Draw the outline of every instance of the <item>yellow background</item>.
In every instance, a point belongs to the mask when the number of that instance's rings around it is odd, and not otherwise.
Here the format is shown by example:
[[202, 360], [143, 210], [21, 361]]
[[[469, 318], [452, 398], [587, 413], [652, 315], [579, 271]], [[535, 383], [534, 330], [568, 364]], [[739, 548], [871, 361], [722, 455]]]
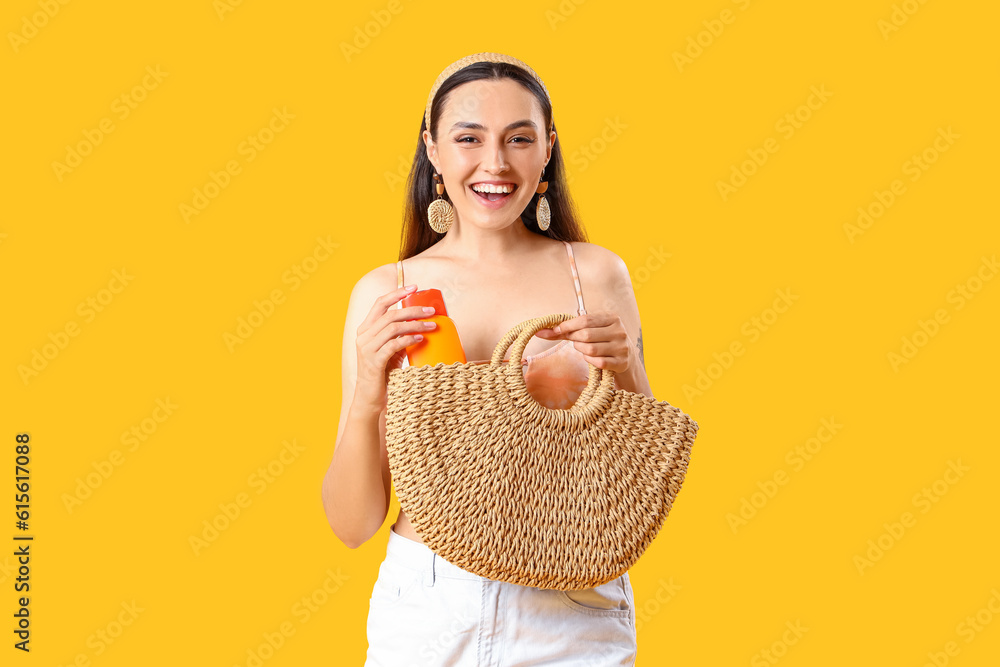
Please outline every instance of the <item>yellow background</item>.
[[[658, 538], [631, 571], [638, 612], [639, 666], [772, 664], [791, 665], [924, 665], [932, 656], [963, 667], [994, 664], [1000, 652], [996, 390], [999, 280], [974, 281], [998, 250], [995, 4], [976, 2], [688, 2], [684, 3], [510, 2], [497, 6], [407, 0], [343, 4], [247, 0], [224, 11], [210, 0], [164, 3], [9, 0], [2, 11], [3, 183], [0, 256], [3, 285], [2, 403], [4, 554], [0, 559], [5, 664], [69, 665], [81, 654], [94, 665], [239, 665], [283, 624], [295, 631], [264, 665], [360, 665], [364, 659], [367, 604], [398, 502], [375, 539], [352, 551], [330, 532], [320, 500], [320, 483], [332, 456], [340, 403], [342, 320], [352, 286], [368, 269], [397, 260], [405, 172], [412, 157], [427, 93], [438, 71], [464, 55], [488, 49], [511, 53], [535, 67], [550, 90], [574, 191], [591, 241], [615, 251], [630, 267], [642, 318], [646, 364], [654, 394], [691, 414], [701, 426], [684, 489]], [[17, 432], [31, 438], [31, 654], [13, 649], [13, 446]], [[197, 555], [188, 541], [243, 492], [251, 503]], [[223, 338], [276, 289], [285, 300], [233, 351]], [[189, 223], [179, 209], [232, 160], [240, 170]], [[898, 179], [906, 189], [853, 243], [845, 229]], [[717, 185], [770, 140], [777, 150], [725, 199]], [[117, 451], [120, 465], [71, 511], [64, 498]], [[67, 174], [52, 168], [104, 121], [115, 127]], [[276, 108], [294, 116], [252, 160], [241, 144], [267, 126]], [[250, 476], [279, 456], [286, 440], [302, 449], [263, 490]], [[318, 237], [338, 245], [300, 284], [284, 278], [317, 249]], [[375, 17], [389, 20], [349, 59], [343, 50]], [[788, 455], [821, 435], [827, 441], [799, 468]], [[110, 646], [97, 640], [123, 613], [131, 621]], [[133, 451], [119, 438], [145, 422], [150, 433]], [[905, 339], [922, 344], [905, 364], [891, 363]], [[924, 152], [934, 160], [916, 181], [905, 169]], [[782, 313], [768, 312], [781, 289], [799, 297]], [[51, 356], [37, 375], [21, 376], [47, 344]], [[757, 505], [755, 516], [732, 529], [744, 500]], [[944, 152], [933, 152], [939, 128], [957, 135]], [[795, 112], [805, 119], [791, 135], [778, 122]], [[908, 511], [913, 519], [897, 539], [888, 530]], [[959, 308], [957, 285], [979, 290]], [[178, 406], [157, 423], [158, 399]], [[87, 315], [86, 299], [105, 299], [102, 311]], [[812, 86], [831, 93], [808, 109]], [[302, 597], [325, 600], [305, 617]], [[873, 542], [887, 547], [862, 569]], [[947, 473], [951, 461], [968, 468], [960, 478]], [[54, 347], [71, 321], [78, 333]], [[841, 425], [830, 438], [823, 419]]]

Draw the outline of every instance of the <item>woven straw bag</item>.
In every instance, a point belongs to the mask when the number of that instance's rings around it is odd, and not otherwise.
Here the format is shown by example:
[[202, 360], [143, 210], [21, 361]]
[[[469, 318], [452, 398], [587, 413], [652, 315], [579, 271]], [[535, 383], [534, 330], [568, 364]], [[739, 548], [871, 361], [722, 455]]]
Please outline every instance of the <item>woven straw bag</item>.
[[[386, 440], [390, 469], [400, 504], [426, 546], [454, 565], [489, 579], [546, 589], [576, 590], [598, 586], [622, 575], [641, 556], [660, 529], [684, 480], [698, 424], [677, 408], [641, 394], [615, 389], [613, 372], [590, 365], [588, 385], [568, 410], [553, 410], [539, 404], [526, 390], [521, 354], [534, 333], [575, 316], [563, 313], [529, 319], [513, 327], [497, 344], [490, 361], [428, 365], [390, 370], [387, 387]], [[510, 360], [502, 359], [510, 346]]]

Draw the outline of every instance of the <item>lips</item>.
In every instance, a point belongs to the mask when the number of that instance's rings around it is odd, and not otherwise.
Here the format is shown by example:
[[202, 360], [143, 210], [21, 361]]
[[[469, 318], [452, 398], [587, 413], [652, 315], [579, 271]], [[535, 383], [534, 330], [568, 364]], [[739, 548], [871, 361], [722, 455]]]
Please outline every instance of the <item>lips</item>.
[[470, 184], [469, 191], [473, 194], [473, 198], [483, 206], [489, 209], [495, 210], [499, 210], [507, 205], [507, 200], [511, 199], [511, 195], [518, 191], [516, 184], [513, 191], [506, 194], [498, 192], [485, 193], [481, 194], [472, 189]]
[[501, 200], [507, 197], [513, 193], [482, 193], [474, 191], [473, 192], [475, 195], [481, 198], [492, 202]]
[[[513, 188], [510, 193], [484, 193], [478, 192], [472, 189], [472, 186], [469, 186], [470, 191], [479, 199], [490, 202], [498, 202], [503, 200], [515, 192], [517, 188], [517, 184], [505, 184], [502, 185], [511, 185]], [[496, 186], [501, 184], [492, 184]]]

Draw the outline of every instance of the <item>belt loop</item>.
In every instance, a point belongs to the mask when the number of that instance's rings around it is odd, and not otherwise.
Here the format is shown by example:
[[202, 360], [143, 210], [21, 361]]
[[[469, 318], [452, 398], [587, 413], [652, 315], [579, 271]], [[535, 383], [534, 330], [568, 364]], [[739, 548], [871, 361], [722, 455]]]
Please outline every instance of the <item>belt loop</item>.
[[434, 587], [436, 575], [435, 568], [437, 553], [432, 553], [431, 563], [428, 571], [425, 571], [425, 585], [429, 587]]

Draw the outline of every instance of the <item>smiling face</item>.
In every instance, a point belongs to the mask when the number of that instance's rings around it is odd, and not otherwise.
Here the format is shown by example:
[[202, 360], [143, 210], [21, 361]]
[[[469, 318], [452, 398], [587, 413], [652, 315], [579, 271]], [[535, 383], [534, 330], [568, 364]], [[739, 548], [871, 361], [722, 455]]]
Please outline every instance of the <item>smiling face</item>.
[[458, 86], [447, 94], [440, 117], [437, 121], [438, 141], [432, 142], [429, 131], [423, 133], [428, 157], [441, 176], [459, 222], [492, 229], [501, 228], [515, 221], [534, 195], [543, 169], [550, 158], [556, 132], [548, 132], [540, 105], [533, 94], [516, 81], [504, 78], [500, 80], [476, 80]]

